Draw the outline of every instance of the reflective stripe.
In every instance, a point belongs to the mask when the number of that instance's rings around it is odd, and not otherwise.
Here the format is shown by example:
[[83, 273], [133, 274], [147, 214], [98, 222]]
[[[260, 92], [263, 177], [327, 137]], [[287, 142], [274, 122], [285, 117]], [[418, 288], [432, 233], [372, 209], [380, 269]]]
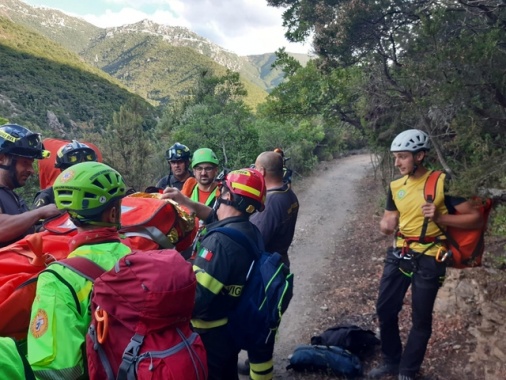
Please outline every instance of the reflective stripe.
[[93, 284], [91, 281], [87, 281], [87, 282], [83, 288], [76, 293], [78, 300], [81, 303], [89, 298], [92, 288]]
[[207, 329], [219, 327], [227, 324], [228, 322], [228, 318], [224, 318], [219, 320], [213, 321], [206, 321], [198, 319], [192, 319], [191, 322], [194, 328]]
[[260, 195], [260, 191], [254, 188], [240, 183], [234, 182], [232, 182], [232, 186], [235, 188], [246, 191], [249, 193], [259, 197]]
[[84, 371], [82, 366], [78, 365], [70, 368], [58, 369], [54, 369], [34, 370], [34, 373], [37, 379], [45, 380], [64, 379], [75, 379], [82, 378]]
[[250, 379], [255, 380], [269, 380], [273, 379], [273, 360], [271, 359], [272, 360], [266, 362], [260, 363], [252, 363], [250, 360]]
[[223, 289], [224, 285], [204, 270], [193, 264], [193, 270], [195, 274], [198, 283], [202, 286], [210, 291], [214, 294], [217, 294]]

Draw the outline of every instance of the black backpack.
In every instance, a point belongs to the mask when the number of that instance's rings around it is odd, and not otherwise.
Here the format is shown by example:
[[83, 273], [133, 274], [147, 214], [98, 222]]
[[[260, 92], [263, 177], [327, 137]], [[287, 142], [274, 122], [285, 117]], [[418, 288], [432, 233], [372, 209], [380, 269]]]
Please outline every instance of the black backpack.
[[362, 359], [369, 357], [374, 353], [376, 346], [380, 344], [380, 341], [371, 330], [365, 330], [355, 325], [338, 325], [324, 331], [323, 333], [317, 336], [313, 336], [311, 339], [311, 345], [338, 346], [356, 355]]

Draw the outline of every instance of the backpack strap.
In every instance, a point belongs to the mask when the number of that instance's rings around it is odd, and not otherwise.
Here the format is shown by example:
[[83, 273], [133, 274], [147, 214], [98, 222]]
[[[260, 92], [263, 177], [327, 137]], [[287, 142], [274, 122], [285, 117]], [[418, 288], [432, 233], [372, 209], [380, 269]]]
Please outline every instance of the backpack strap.
[[25, 375], [25, 380], [36, 380], [35, 376], [31, 367], [27, 360], [26, 356], [20, 346], [20, 343], [14, 339], [11, 340], [13, 340], [18, 353], [23, 364], [24, 371]]
[[[432, 171], [429, 175], [425, 183], [424, 190], [424, 196], [425, 200], [429, 203], [433, 203], [436, 195], [437, 185], [439, 178], [443, 173], [442, 171]], [[425, 217], [423, 222], [422, 229], [419, 239], [420, 242], [423, 243], [425, 242], [425, 237], [429, 221], [429, 218]]]
[[260, 241], [260, 243], [255, 242], [238, 229], [227, 227], [220, 227], [213, 229], [208, 232], [220, 232], [233, 240], [240, 245], [245, 248], [252, 254], [256, 261], [260, 256], [260, 252], [264, 250], [263, 247], [263, 241]]
[[[49, 264], [49, 266], [59, 264], [73, 271], [83, 277], [92, 282], [106, 271], [97, 264], [87, 258], [81, 257], [74, 257], [53, 262]], [[76, 304], [76, 309], [80, 315], [81, 313], [81, 308], [76, 291], [71, 284], [58, 273], [50, 268], [46, 268], [43, 272], [52, 274], [60, 280], [69, 290]]]
[[132, 227], [122, 228], [121, 231], [125, 236], [129, 237], [133, 237], [137, 236], [146, 238], [153, 241], [158, 244], [161, 248], [166, 249], [173, 249], [174, 245], [168, 237], [161, 230], [154, 226], [136, 226]]
[[122, 356], [122, 361], [118, 370], [117, 380], [136, 380], [136, 361], [138, 357], [138, 354], [143, 343], [145, 336], [140, 334], [136, 333], [134, 335], [125, 349]]
[[59, 264], [71, 270], [92, 282], [103, 274], [106, 270], [91, 260], [87, 258], [78, 256], [61, 260], [55, 262], [55, 264]]
[[219, 227], [209, 231], [208, 233], [219, 232], [227, 236], [246, 249], [247, 251], [251, 253], [254, 259], [247, 273], [246, 280], [248, 280], [252, 271], [253, 267], [255, 263], [261, 256], [261, 251], [263, 251], [263, 241], [264, 240], [260, 239], [260, 246], [255, 242], [239, 230], [234, 228], [226, 227]]

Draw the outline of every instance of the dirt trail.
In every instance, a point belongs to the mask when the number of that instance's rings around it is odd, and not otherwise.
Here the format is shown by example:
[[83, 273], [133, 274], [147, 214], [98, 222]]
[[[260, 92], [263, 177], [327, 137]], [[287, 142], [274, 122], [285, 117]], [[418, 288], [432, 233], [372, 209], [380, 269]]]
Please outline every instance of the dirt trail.
[[294, 377], [293, 372], [284, 370], [288, 362], [287, 358], [298, 344], [308, 344], [310, 337], [321, 331], [313, 331], [315, 327], [314, 321], [328, 306], [314, 303], [322, 282], [322, 274], [333, 270], [330, 263], [338, 242], [344, 235], [358, 197], [357, 185], [371, 166], [370, 155], [354, 155], [320, 164], [318, 175], [298, 182], [294, 187], [300, 203], [300, 208], [294, 240], [289, 252], [291, 263], [291, 269], [295, 277], [294, 296], [288, 309], [283, 318], [275, 349], [275, 379], [289, 379]]

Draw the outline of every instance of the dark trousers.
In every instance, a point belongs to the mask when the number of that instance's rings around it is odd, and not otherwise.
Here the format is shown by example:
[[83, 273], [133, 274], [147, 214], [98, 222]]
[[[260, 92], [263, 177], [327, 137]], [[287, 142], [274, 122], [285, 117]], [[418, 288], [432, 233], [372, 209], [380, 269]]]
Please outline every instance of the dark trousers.
[[[396, 257], [394, 250], [389, 249], [380, 284], [378, 300], [376, 305], [380, 328], [381, 340], [381, 345], [384, 362], [390, 364], [399, 364], [400, 373], [405, 375], [414, 376], [420, 369], [432, 331], [432, 316], [434, 304], [438, 291], [443, 282], [446, 269], [446, 265], [435, 261], [434, 257], [421, 254], [409, 261]], [[412, 326], [403, 352], [399, 329], [398, 315], [402, 308], [404, 298], [410, 284], [412, 288]], [[412, 272], [411, 277], [405, 274]]]
[[264, 345], [260, 347], [256, 347], [255, 349], [248, 350], [248, 357], [250, 364], [250, 378], [253, 380], [258, 380], [273, 379], [273, 360], [274, 342], [274, 338], [271, 341]]
[[204, 344], [207, 353], [208, 369], [209, 373], [208, 380], [238, 380], [237, 363], [239, 350], [235, 349], [230, 337], [227, 325], [210, 329], [194, 329], [200, 336]]

